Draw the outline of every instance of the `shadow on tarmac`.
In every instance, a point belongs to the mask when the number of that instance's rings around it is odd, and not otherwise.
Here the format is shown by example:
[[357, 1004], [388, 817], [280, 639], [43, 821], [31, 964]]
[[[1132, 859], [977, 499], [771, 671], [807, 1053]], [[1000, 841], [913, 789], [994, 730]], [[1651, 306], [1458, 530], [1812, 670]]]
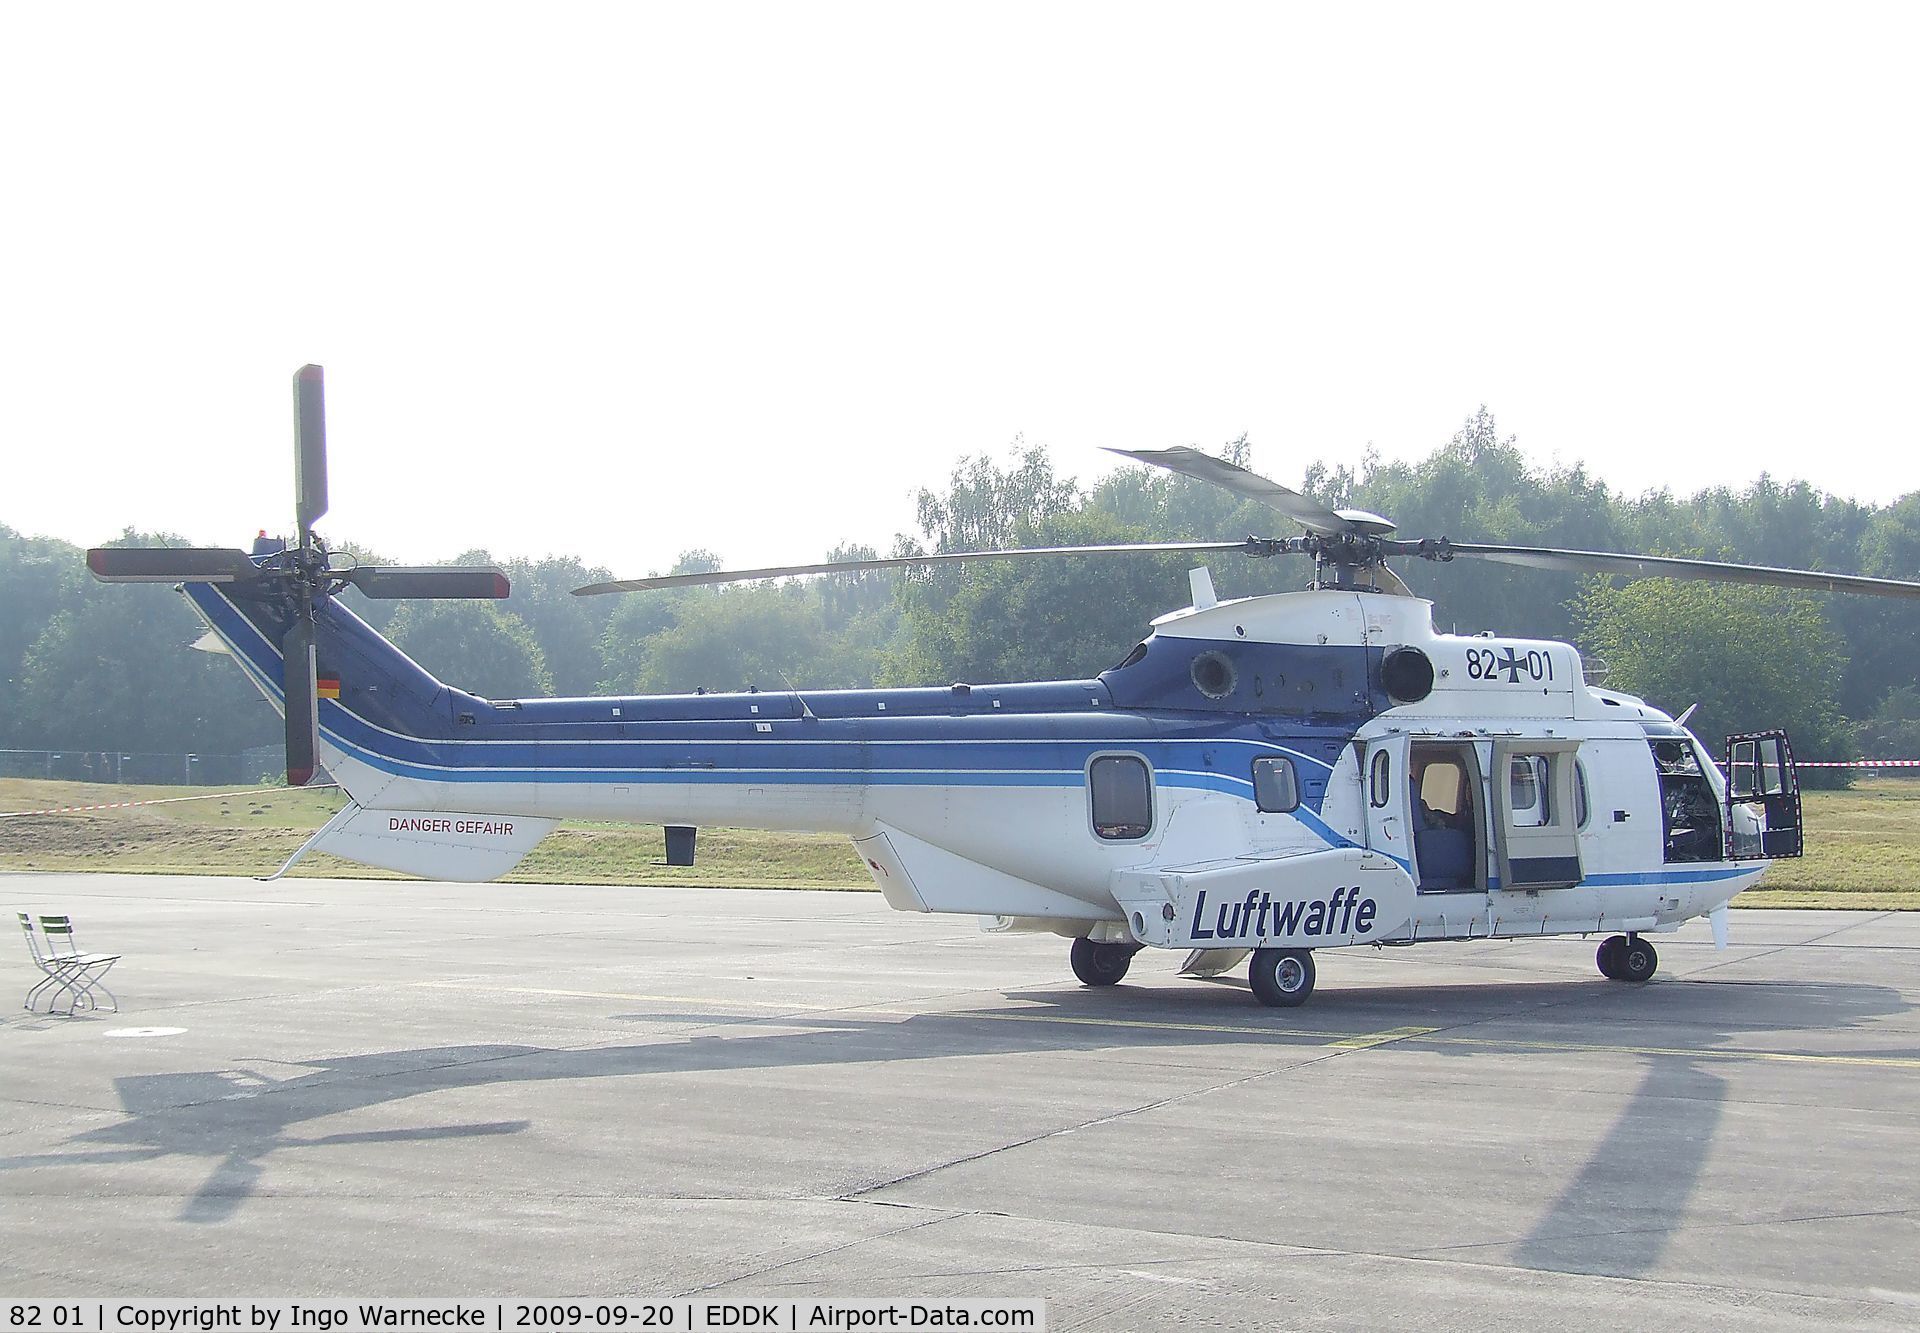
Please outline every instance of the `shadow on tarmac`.
[[[758, 1016], [681, 1010], [616, 1015], [617, 1019], [712, 1026], [720, 1031], [578, 1050], [522, 1045], [471, 1045], [395, 1050], [300, 1063], [305, 1072], [280, 1081], [233, 1069], [132, 1076], [115, 1080], [126, 1119], [76, 1135], [54, 1152], [0, 1157], [0, 1172], [189, 1157], [212, 1161], [211, 1174], [181, 1208], [179, 1221], [214, 1224], [234, 1216], [259, 1187], [267, 1159], [278, 1153], [346, 1144], [437, 1141], [518, 1134], [533, 1123], [519, 1120], [306, 1136], [296, 1131], [307, 1122], [442, 1091], [613, 1077], [892, 1062], [1028, 1052], [1257, 1045], [1323, 1049], [1331, 1042], [1392, 1027], [1537, 1022], [1581, 1043], [1634, 1045], [1621, 1029], [1647, 1021], [1667, 1028], [1653, 1045], [1711, 1051], [1717, 1041], [1744, 1032], [1830, 1031], [1909, 1009], [1898, 990], [1868, 984], [1786, 986], [1801, 1003], [1769, 1006], [1765, 987], [1736, 996], [1737, 1006], [1701, 1001], [1704, 984], [1683, 981], [1628, 990], [1602, 981], [1329, 989], [1307, 1011], [1227, 1010], [1217, 988], [1087, 990], [1076, 988], [1008, 992], [1015, 1005], [896, 1017], [809, 1012]], [[1654, 1268], [1687, 1209], [1721, 1118], [1728, 1085], [1705, 1057], [1644, 1052], [1641, 1084], [1579, 1172], [1517, 1245], [1516, 1262], [1543, 1270], [1639, 1276]], [[1496, 1036], [1487, 1045], [1427, 1047], [1454, 1056], [1539, 1053], [1523, 1036], [1504, 1049]], [[1675, 1017], [1661, 993], [1690, 1005]], [[745, 1036], [753, 1024], [782, 1030]]]

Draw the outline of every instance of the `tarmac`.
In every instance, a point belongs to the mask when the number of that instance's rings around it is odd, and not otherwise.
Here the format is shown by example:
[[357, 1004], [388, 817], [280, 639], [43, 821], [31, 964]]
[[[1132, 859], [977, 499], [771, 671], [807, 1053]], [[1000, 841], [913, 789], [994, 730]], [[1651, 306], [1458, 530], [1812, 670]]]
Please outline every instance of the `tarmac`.
[[125, 955], [110, 977], [121, 1011], [54, 1019], [16, 1007], [35, 974], [17, 945], [0, 1030], [0, 1291], [58, 1297], [493, 1296], [1044, 1297], [1051, 1329], [1483, 1327], [1920, 1328], [1920, 914], [1735, 911], [1732, 948], [1717, 953], [1702, 922], [1658, 939], [1661, 973], [1643, 988], [1601, 980], [1591, 939], [1491, 942], [1323, 952], [1316, 996], [1301, 1010], [1263, 1010], [1236, 979], [1182, 981], [1174, 954], [1143, 953], [1119, 988], [1079, 987], [1058, 937], [981, 935], [969, 919], [895, 914], [869, 893], [14, 874], [0, 877], [0, 907], [74, 914], [82, 946]]

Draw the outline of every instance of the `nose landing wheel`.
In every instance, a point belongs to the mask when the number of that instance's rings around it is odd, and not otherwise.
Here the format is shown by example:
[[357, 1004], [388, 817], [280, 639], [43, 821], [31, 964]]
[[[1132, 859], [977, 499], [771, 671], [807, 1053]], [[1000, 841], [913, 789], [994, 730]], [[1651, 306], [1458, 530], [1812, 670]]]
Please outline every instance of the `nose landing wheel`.
[[1111, 986], [1123, 979], [1129, 968], [1132, 957], [1140, 946], [1124, 943], [1102, 943], [1084, 937], [1073, 940], [1070, 952], [1070, 964], [1077, 978], [1088, 986]]

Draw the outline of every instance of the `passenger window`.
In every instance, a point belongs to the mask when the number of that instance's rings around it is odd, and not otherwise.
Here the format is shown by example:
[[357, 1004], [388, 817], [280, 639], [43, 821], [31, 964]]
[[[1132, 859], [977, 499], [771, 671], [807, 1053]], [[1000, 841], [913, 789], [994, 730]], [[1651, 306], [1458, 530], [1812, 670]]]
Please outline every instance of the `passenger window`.
[[1735, 741], [1731, 748], [1729, 793], [1732, 800], [1743, 800], [1760, 794], [1760, 787], [1757, 775], [1757, 745], [1752, 740]]
[[1134, 756], [1101, 756], [1092, 762], [1088, 774], [1093, 827], [1098, 837], [1108, 840], [1137, 840], [1146, 837], [1152, 826], [1152, 804], [1150, 774], [1144, 761]]
[[1777, 744], [1765, 747], [1762, 751], [1760, 764], [1761, 780], [1760, 792], [1766, 796], [1774, 796], [1782, 794], [1785, 790], [1785, 781], [1780, 749]]
[[1371, 764], [1370, 803], [1373, 808], [1383, 808], [1387, 806], [1391, 797], [1390, 784], [1390, 757], [1386, 750], [1377, 751]]
[[1465, 775], [1461, 765], [1452, 758], [1428, 759], [1422, 768], [1417, 754], [1414, 765], [1417, 801], [1422, 810], [1450, 817], [1458, 817], [1465, 813], [1468, 805], [1464, 798]]
[[1576, 760], [1574, 773], [1575, 783], [1575, 817], [1576, 827], [1583, 829], [1587, 826], [1590, 814], [1590, 803], [1587, 782], [1587, 776], [1583, 764]]
[[1289, 812], [1298, 808], [1300, 801], [1296, 775], [1292, 760], [1284, 757], [1256, 759], [1253, 765], [1253, 777], [1257, 809], [1262, 812], [1273, 813]]
[[1549, 773], [1549, 764], [1546, 756], [1514, 755], [1509, 762], [1509, 801], [1513, 825], [1517, 827], [1539, 827], [1551, 823]]

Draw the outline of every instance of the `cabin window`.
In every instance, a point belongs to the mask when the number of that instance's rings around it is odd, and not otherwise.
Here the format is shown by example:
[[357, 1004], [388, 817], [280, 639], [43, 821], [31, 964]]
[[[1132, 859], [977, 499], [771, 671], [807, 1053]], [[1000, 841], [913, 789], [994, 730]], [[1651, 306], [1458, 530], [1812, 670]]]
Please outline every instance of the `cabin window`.
[[1590, 803], [1586, 771], [1583, 764], [1576, 759], [1574, 771], [1574, 798], [1576, 827], [1582, 829], [1587, 827], [1590, 815]]
[[1552, 823], [1549, 759], [1543, 755], [1513, 755], [1509, 763], [1509, 807], [1512, 813], [1512, 824], [1517, 827], [1540, 827]]
[[1375, 753], [1371, 767], [1370, 790], [1369, 796], [1370, 804], [1373, 808], [1386, 808], [1391, 797], [1390, 776], [1390, 757], [1388, 752], [1383, 749]]
[[1123, 841], [1143, 839], [1150, 832], [1152, 824], [1152, 802], [1150, 773], [1145, 762], [1136, 756], [1112, 755], [1095, 758], [1089, 768], [1089, 785], [1092, 821], [1096, 836], [1106, 840]]
[[1468, 810], [1469, 803], [1466, 798], [1466, 773], [1457, 756], [1443, 753], [1435, 757], [1429, 753], [1415, 752], [1411, 766], [1415, 775], [1415, 793], [1422, 816], [1429, 813], [1439, 816], [1451, 826], [1462, 826]]
[[1292, 759], [1284, 757], [1259, 758], [1253, 762], [1253, 776], [1256, 804], [1259, 811], [1269, 813], [1281, 813], [1290, 812], [1298, 808], [1300, 801], [1297, 778]]

